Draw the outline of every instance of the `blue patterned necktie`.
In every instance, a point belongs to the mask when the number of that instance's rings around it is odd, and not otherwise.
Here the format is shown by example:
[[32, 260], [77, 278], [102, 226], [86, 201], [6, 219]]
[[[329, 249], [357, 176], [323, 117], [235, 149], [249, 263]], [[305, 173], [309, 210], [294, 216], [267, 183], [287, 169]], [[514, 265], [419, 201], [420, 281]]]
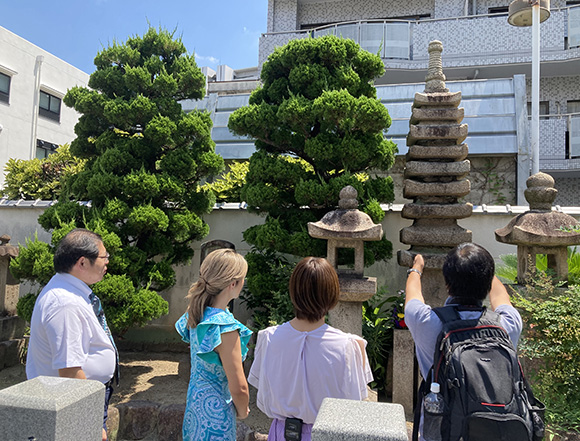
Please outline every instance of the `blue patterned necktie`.
[[112, 335], [107, 323], [103, 308], [100, 300], [98, 296], [91, 291], [89, 297], [89, 301], [90, 301], [98, 321], [109, 338], [112, 344], [115, 351], [116, 361], [115, 371], [113, 378], [115, 379], [117, 386], [119, 383], [119, 358], [117, 349]]

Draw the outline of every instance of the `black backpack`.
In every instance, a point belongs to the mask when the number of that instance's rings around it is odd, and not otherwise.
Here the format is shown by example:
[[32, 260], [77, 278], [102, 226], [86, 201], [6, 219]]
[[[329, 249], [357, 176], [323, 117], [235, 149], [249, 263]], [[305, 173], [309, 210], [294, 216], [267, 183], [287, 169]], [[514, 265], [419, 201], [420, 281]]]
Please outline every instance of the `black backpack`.
[[[501, 323], [499, 314], [484, 307], [446, 306], [433, 309], [443, 324], [435, 349], [434, 362], [427, 379], [422, 382], [416, 404], [413, 440], [417, 440], [423, 397], [428, 393], [431, 382], [439, 382], [446, 409], [441, 426], [442, 440], [447, 441], [539, 441], [543, 439], [544, 433], [543, 413], [545, 406], [535, 398], [525, 378], [514, 347]], [[483, 311], [479, 319], [463, 320], [457, 311]]]

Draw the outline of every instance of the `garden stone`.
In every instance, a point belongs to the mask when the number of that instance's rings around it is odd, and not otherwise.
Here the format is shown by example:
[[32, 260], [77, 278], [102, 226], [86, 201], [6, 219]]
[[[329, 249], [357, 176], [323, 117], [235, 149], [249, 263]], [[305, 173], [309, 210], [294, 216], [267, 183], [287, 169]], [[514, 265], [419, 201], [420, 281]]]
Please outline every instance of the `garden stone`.
[[140, 440], [154, 433], [157, 425], [159, 414], [159, 404], [146, 401], [135, 400], [127, 403], [118, 404], [117, 407], [119, 411], [119, 428], [118, 437], [123, 440]]
[[34, 437], [39, 441], [69, 441], [73, 440], [94, 441], [100, 441], [102, 436], [102, 416], [105, 391], [103, 384], [97, 381], [42, 376], [26, 381], [0, 391], [0, 431], [3, 441], [22, 441]]
[[312, 441], [408, 441], [406, 423], [402, 405], [389, 403], [379, 403], [341, 399], [325, 398], [321, 406], [312, 430]]
[[185, 403], [181, 404], [172, 404], [160, 408], [158, 422], [158, 439], [166, 441], [178, 441], [182, 439], [182, 427], [185, 410]]

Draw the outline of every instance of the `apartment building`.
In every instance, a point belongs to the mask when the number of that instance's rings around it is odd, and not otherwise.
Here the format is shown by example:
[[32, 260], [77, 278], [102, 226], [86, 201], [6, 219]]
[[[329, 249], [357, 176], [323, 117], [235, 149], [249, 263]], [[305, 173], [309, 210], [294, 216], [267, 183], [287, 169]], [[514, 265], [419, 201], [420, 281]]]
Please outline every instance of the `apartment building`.
[[89, 75], [0, 26], [0, 168], [0, 188], [4, 181], [4, 167], [9, 158], [22, 159], [44, 158], [60, 145], [71, 142], [75, 137], [74, 128], [79, 116], [76, 111], [64, 105], [62, 100], [68, 89], [74, 86], [87, 86]]
[[[401, 97], [397, 85], [423, 82], [428, 62], [427, 43], [438, 39], [444, 44], [443, 65], [451, 89], [462, 90], [470, 132], [467, 140], [473, 165], [482, 172], [473, 181], [484, 180], [499, 173], [504, 179], [497, 180], [490, 188], [500, 192], [513, 185], [513, 191], [504, 192], [499, 199], [511, 203], [525, 203], [522, 196], [529, 167], [529, 114], [531, 91], [531, 28], [511, 27], [506, 20], [510, 1], [492, 0], [411, 0], [404, 2], [393, 0], [269, 0], [267, 32], [261, 36], [259, 59], [261, 65], [276, 47], [298, 38], [310, 38], [330, 34], [353, 39], [365, 49], [380, 55], [384, 61], [387, 73], [376, 82], [379, 95], [391, 113], [393, 124], [388, 134], [398, 141], [400, 155], [405, 153], [404, 137], [413, 96]], [[550, 18], [541, 24], [540, 137], [540, 170], [552, 174], [559, 192], [556, 203], [560, 205], [580, 205], [580, 73], [580, 1], [552, 0]], [[482, 194], [476, 197], [483, 203], [490, 203], [494, 200]], [[405, 86], [412, 95], [421, 88]], [[389, 98], [393, 92], [397, 99]]]

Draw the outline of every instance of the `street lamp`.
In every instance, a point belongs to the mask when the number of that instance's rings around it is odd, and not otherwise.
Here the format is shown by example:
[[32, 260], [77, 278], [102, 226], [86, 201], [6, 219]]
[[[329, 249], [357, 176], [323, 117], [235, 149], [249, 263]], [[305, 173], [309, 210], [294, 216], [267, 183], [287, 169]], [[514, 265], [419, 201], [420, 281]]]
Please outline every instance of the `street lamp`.
[[508, 23], [513, 26], [524, 27], [532, 26], [532, 113], [531, 136], [532, 164], [532, 174], [539, 173], [539, 91], [540, 69], [540, 23], [548, 19], [550, 15], [550, 0], [513, 0], [509, 6]]

